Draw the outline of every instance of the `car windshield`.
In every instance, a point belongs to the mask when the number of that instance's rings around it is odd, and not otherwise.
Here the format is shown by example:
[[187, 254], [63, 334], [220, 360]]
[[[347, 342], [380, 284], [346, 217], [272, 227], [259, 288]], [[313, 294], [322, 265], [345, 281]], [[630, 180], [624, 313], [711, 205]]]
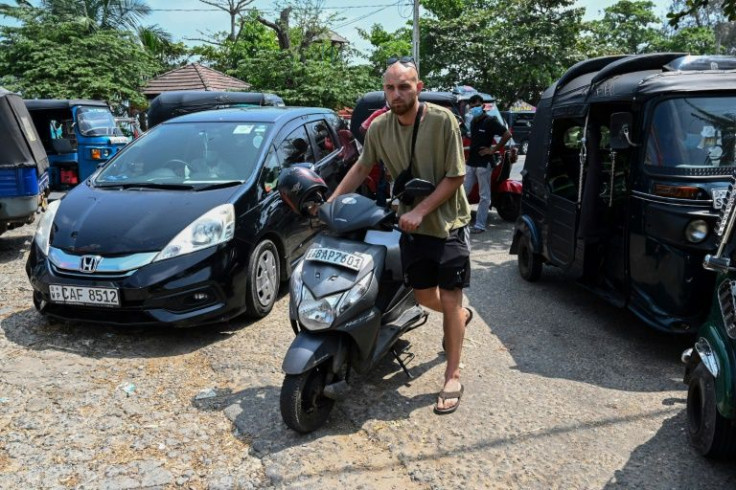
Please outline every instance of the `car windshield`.
[[108, 108], [104, 107], [79, 107], [76, 116], [78, 127], [81, 134], [85, 136], [123, 136], [122, 132], [118, 127], [112, 114]]
[[655, 108], [647, 139], [647, 149], [645, 163], [651, 166], [673, 167], [686, 169], [700, 167], [736, 167], [736, 109], [734, 109], [734, 97], [720, 96], [722, 97], [688, 97], [668, 99], [659, 103]]
[[258, 167], [264, 141], [271, 128], [271, 124], [248, 122], [190, 122], [159, 125], [142, 137], [134, 141], [99, 173], [94, 182], [96, 186], [128, 186], [135, 185], [192, 188], [210, 188], [214, 184], [247, 180]]

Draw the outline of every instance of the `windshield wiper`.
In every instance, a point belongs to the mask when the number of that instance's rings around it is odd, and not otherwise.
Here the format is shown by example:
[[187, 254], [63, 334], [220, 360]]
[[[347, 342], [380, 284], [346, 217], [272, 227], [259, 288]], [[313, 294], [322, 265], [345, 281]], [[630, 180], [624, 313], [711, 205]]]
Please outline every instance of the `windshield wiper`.
[[100, 184], [96, 184], [96, 187], [105, 188], [118, 188], [122, 189], [141, 188], [147, 188], [167, 190], [193, 190], [195, 186], [188, 184], [181, 184], [161, 183], [149, 182], [125, 183], [119, 182], [121, 183]]
[[234, 180], [232, 181], [228, 181], [215, 183], [196, 187], [197, 192], [205, 190], [210, 190], [224, 188], [239, 185], [243, 182], [238, 180]]

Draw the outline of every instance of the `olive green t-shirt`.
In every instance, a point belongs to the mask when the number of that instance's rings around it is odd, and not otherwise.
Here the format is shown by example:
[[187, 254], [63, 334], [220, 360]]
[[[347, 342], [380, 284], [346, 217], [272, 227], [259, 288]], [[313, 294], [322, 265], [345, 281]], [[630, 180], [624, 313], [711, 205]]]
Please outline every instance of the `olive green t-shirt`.
[[[464, 156], [460, 128], [453, 114], [445, 108], [429, 103], [424, 103], [424, 114], [419, 125], [411, 176], [429, 181], [436, 185], [445, 177], [456, 177], [465, 175]], [[395, 179], [407, 166], [411, 153], [413, 125], [405, 126], [400, 124], [397, 116], [390, 111], [374, 119], [366, 134], [364, 147], [358, 163], [370, 168], [379, 161], [383, 161], [389, 174]], [[415, 233], [443, 238], [447, 238], [450, 230], [467, 225], [470, 221], [470, 207], [462, 184], [450, 198], [425, 217]], [[399, 215], [409, 211], [411, 206], [400, 204]], [[421, 202], [419, 197], [415, 203]]]

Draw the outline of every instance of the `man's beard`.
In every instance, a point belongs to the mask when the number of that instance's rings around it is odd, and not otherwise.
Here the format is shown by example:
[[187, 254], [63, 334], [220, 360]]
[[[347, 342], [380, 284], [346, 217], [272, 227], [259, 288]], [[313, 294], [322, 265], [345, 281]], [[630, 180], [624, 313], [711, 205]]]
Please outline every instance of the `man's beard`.
[[397, 115], [400, 116], [407, 113], [413, 109], [416, 104], [416, 97], [412, 97], [409, 102], [405, 104], [400, 101], [399, 100], [398, 105], [391, 103], [390, 106], [392, 112]]

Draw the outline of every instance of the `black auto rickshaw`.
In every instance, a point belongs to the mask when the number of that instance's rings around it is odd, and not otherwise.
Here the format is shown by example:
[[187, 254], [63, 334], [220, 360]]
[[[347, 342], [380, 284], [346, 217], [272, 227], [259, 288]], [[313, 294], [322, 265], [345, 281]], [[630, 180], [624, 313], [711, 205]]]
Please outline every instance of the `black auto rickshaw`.
[[643, 55], [602, 57], [577, 63], [545, 91], [537, 107], [523, 174], [522, 210], [516, 225], [510, 253], [517, 254], [520, 275], [531, 282], [540, 278], [543, 263], [561, 268], [578, 282], [618, 306], [628, 308], [653, 328], [669, 332], [694, 332], [707, 315], [715, 276], [702, 268], [704, 256], [715, 249], [714, 228], [736, 161], [736, 57], [719, 56], [689, 56], [679, 53], [658, 53]]

